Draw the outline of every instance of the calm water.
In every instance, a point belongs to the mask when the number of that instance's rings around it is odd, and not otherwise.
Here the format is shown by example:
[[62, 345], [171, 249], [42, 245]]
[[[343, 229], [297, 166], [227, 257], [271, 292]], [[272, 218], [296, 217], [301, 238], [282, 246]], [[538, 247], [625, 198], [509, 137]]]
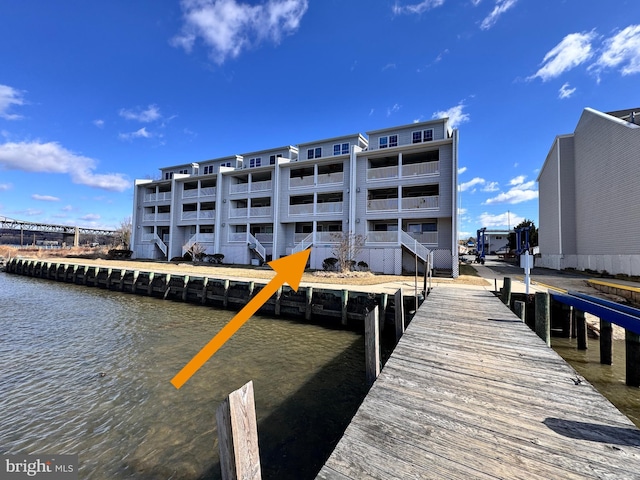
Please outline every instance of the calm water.
[[250, 380], [254, 381], [263, 473], [263, 478], [294, 479], [313, 478], [334, 446], [365, 395], [364, 342], [361, 334], [279, 319], [254, 317], [178, 391], [169, 381], [215, 333], [231, 319], [234, 312], [0, 273], [0, 454], [79, 454], [80, 479], [207, 479], [220, 478], [215, 410], [225, 396]]

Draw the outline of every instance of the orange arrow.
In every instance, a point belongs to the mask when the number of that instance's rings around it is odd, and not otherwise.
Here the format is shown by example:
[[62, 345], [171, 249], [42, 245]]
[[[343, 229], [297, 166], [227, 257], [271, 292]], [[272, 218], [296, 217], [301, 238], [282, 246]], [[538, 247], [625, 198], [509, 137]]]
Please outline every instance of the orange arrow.
[[170, 382], [178, 389], [213, 355], [221, 348], [224, 344], [285, 282], [297, 292], [310, 253], [310, 249], [302, 251], [267, 263], [277, 274], [236, 316], [195, 355]]

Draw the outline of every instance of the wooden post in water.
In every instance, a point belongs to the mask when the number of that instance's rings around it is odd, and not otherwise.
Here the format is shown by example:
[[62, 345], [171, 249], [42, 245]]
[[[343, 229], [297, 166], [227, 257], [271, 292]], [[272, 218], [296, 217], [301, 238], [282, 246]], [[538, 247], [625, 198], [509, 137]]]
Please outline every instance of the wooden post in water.
[[585, 312], [574, 309], [574, 316], [576, 324], [577, 334], [577, 346], [578, 350], [587, 350], [587, 329], [586, 325]]
[[217, 425], [219, 438], [220, 460], [223, 480], [248, 479], [261, 479], [260, 461], [255, 408], [253, 383], [250, 381], [239, 389], [231, 393], [219, 406], [216, 412]]
[[365, 318], [365, 352], [366, 378], [368, 386], [371, 386], [375, 381], [380, 372], [380, 352], [379, 329], [379, 317], [378, 306], [376, 305], [373, 310], [369, 312]]
[[612, 365], [612, 325], [610, 322], [600, 319], [600, 364]]
[[341, 323], [346, 326], [348, 323], [348, 304], [349, 294], [348, 290], [342, 290], [341, 311]]
[[535, 292], [535, 331], [538, 336], [546, 342], [547, 346], [551, 347], [550, 336], [550, 296], [548, 293], [540, 292]]
[[226, 309], [228, 306], [228, 298], [230, 282], [229, 279], [225, 279], [223, 283], [224, 287], [223, 305]]
[[506, 276], [503, 280], [503, 285], [501, 299], [504, 304], [510, 307], [511, 299], [511, 278]]
[[305, 320], [309, 321], [311, 319], [312, 309], [312, 305], [313, 289], [310, 285], [306, 290], [306, 294], [305, 315]]
[[282, 290], [282, 286], [281, 286], [277, 289], [276, 293], [275, 308], [274, 314], [279, 317], [281, 314], [281, 302]]
[[405, 331], [405, 319], [404, 312], [403, 293], [402, 289], [398, 289], [394, 296], [395, 310], [395, 319], [394, 317], [396, 343], [399, 341]]
[[626, 386], [640, 387], [640, 335], [639, 335], [626, 329], [625, 338], [626, 362]]
[[525, 302], [521, 301], [515, 301], [514, 304], [514, 311], [517, 316], [524, 322], [525, 322], [526, 310], [526, 306]]

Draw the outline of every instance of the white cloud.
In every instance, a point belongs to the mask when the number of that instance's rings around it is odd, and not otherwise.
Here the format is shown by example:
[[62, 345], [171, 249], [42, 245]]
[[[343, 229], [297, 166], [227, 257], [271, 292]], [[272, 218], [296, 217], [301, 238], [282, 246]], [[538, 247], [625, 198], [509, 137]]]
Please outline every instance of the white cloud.
[[392, 10], [395, 15], [406, 14], [421, 14], [433, 8], [439, 7], [444, 4], [444, 0], [424, 0], [419, 3], [410, 5], [401, 6], [397, 1], [392, 8]]
[[239, 3], [235, 0], [182, 0], [181, 5], [184, 21], [181, 34], [171, 40], [172, 46], [181, 47], [187, 52], [191, 52], [197, 40], [200, 39], [210, 50], [210, 56], [216, 63], [221, 64], [228, 58], [237, 58], [242, 51], [269, 40], [275, 44], [280, 42], [283, 35], [291, 34], [298, 30], [302, 19], [308, 8], [308, 0], [270, 0], [258, 5]]
[[486, 184], [482, 191], [487, 192], [494, 192], [499, 190], [499, 186], [498, 182], [491, 182], [487, 184]]
[[81, 220], [86, 221], [96, 221], [100, 219], [102, 217], [98, 214], [88, 214], [81, 217], [80, 218]]
[[570, 84], [566, 81], [561, 87], [559, 91], [559, 99], [563, 99], [571, 97], [576, 90], [576, 88], [570, 88]]
[[447, 110], [443, 111], [438, 111], [433, 113], [432, 118], [449, 118], [449, 126], [452, 128], [459, 126], [457, 125], [470, 121], [470, 115], [463, 112], [464, 107], [465, 107], [463, 103], [461, 103], [456, 106], [452, 107]]
[[[497, 0], [494, 8], [491, 12], [482, 22], [480, 26], [481, 30], [487, 30], [494, 26], [498, 20], [500, 16], [515, 6], [518, 0]], [[475, 5], [480, 4], [479, 0], [473, 4]]]
[[604, 50], [599, 57], [596, 63], [589, 68], [599, 72], [601, 69], [622, 67], [619, 69], [623, 76], [636, 73], [640, 73], [640, 25], [631, 25], [604, 41]]
[[536, 182], [534, 181], [525, 182], [527, 176], [521, 175], [510, 180], [509, 184], [513, 187], [506, 192], [501, 192], [496, 196], [485, 201], [484, 204], [488, 205], [505, 203], [512, 204], [520, 203], [538, 198], [538, 191], [535, 190]]
[[104, 120], [100, 119], [97, 119], [92, 122], [95, 126], [99, 128], [103, 128], [105, 124]]
[[527, 78], [531, 80], [538, 77], [544, 82], [557, 77], [563, 73], [574, 68], [587, 61], [593, 56], [593, 52], [592, 43], [596, 36], [593, 31], [584, 33], [573, 33], [568, 35], [544, 56], [541, 68], [533, 75]]
[[67, 205], [60, 210], [64, 211], [73, 211], [73, 206], [69, 205]]
[[33, 142], [9, 143], [0, 144], [0, 169], [11, 170], [17, 170], [35, 173], [55, 173], [68, 174], [74, 183], [112, 191], [123, 191], [131, 187], [131, 183], [124, 175], [115, 173], [107, 174], [98, 174], [94, 173], [98, 163], [93, 159], [76, 154], [66, 149], [56, 142], [41, 143], [33, 140]]
[[510, 228], [523, 222], [525, 218], [518, 215], [513, 212], [507, 212], [500, 214], [494, 215], [486, 212], [481, 214], [479, 218], [479, 222], [483, 227], [492, 228]]
[[15, 89], [9, 86], [0, 84], [0, 118], [3, 118], [7, 120], [13, 120], [22, 119], [21, 115], [9, 113], [10, 108], [14, 105], [22, 106], [24, 103], [22, 92]]
[[127, 133], [121, 133], [117, 136], [122, 140], [126, 140], [130, 141], [136, 138], [151, 138], [155, 136], [152, 132], [147, 131], [146, 127], [143, 127], [138, 130], [133, 132]]
[[139, 106], [134, 109], [120, 109], [119, 114], [122, 117], [129, 120], [133, 120], [144, 123], [149, 123], [158, 120], [162, 118], [159, 108], [155, 105], [150, 105], [143, 111]]
[[401, 109], [401, 105], [400, 105], [396, 103], [392, 107], [388, 107], [387, 110], [387, 117], [391, 116], [392, 114], [397, 112]]
[[466, 172], [467, 171], [467, 167], [460, 167], [458, 170], [458, 174], [462, 174]]
[[7, 191], [13, 188], [13, 185], [8, 183], [6, 184], [0, 184], [0, 191]]
[[35, 194], [34, 193], [31, 197], [32, 199], [40, 201], [55, 202], [60, 201], [60, 198], [54, 196]]
[[464, 192], [477, 185], [484, 185], [486, 182], [486, 180], [479, 177], [476, 177], [471, 180], [470, 181], [459, 184], [458, 189], [460, 192]]

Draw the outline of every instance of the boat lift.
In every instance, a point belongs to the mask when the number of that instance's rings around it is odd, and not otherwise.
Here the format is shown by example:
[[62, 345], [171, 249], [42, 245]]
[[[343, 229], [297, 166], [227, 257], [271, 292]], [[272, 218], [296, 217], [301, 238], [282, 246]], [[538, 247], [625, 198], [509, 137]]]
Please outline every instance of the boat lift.
[[530, 246], [529, 239], [529, 234], [531, 227], [527, 226], [525, 227], [515, 228], [516, 240], [516, 254], [521, 255], [527, 251], [529, 251]]
[[486, 239], [485, 235], [486, 227], [477, 230], [477, 237], [476, 248], [477, 252], [476, 257], [476, 263], [484, 264], [485, 262]]

